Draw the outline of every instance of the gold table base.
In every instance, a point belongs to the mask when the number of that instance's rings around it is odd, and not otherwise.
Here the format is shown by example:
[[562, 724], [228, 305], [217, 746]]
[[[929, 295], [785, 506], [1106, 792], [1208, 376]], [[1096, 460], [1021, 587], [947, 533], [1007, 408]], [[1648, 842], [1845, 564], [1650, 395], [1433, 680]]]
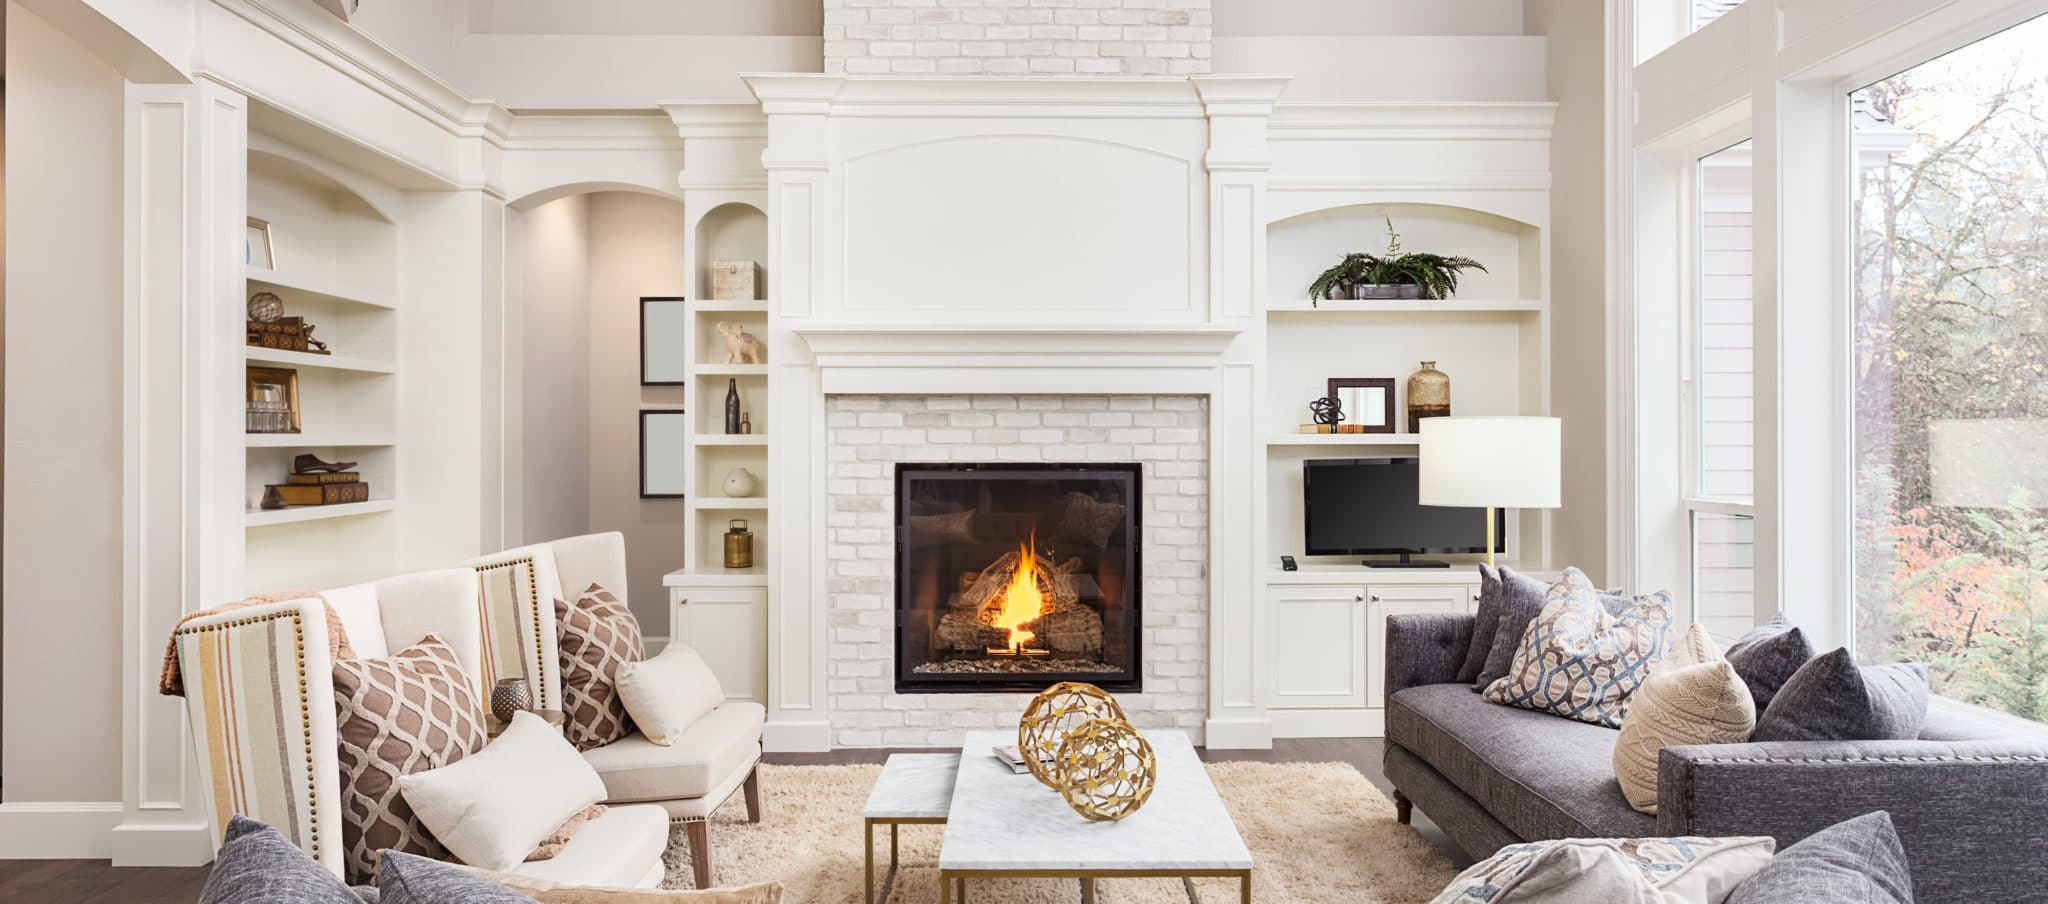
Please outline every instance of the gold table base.
[[889, 828], [889, 858], [882, 888], [884, 899], [892, 888], [898, 862], [899, 827], [903, 825], [944, 825], [947, 821], [946, 817], [864, 817], [865, 842], [864, 846], [866, 891], [865, 904], [878, 904], [875, 880], [874, 836], [876, 826], [886, 824]]
[[1239, 880], [1241, 904], [1250, 904], [1252, 897], [1252, 869], [1134, 870], [940, 870], [939, 874], [940, 904], [966, 904], [966, 880], [972, 879], [1011, 878], [1038, 879], [1077, 879], [1081, 882], [1082, 904], [1094, 904], [1095, 881], [1099, 879], [1150, 878], [1181, 878], [1191, 904], [1201, 904], [1200, 897], [1191, 880], [1198, 878], [1235, 878]]

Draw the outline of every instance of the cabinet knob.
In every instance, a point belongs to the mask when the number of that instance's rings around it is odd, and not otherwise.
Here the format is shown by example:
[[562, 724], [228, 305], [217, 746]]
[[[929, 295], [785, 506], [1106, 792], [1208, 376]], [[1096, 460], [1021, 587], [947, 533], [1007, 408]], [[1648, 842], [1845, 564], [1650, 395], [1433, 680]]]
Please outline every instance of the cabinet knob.
[[1377, 603], [1377, 602], [1381, 602], [1381, 596], [1377, 594], [1372, 594], [1370, 597], [1370, 601]]
[[1355, 597], [1355, 601], [1360, 602], [1364, 602], [1366, 598], [1365, 594], [1361, 593]]
[[1471, 594], [1471, 600], [1477, 602], [1480, 598], [1480, 594], [1476, 592]]

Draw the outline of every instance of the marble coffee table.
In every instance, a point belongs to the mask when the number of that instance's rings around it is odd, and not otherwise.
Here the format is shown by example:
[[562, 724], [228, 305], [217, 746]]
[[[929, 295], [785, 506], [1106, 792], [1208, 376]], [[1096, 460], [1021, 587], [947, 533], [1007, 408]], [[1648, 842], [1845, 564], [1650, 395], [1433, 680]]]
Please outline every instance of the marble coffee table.
[[1157, 781], [1151, 798], [1140, 810], [1119, 822], [1089, 822], [1029, 774], [1016, 774], [990, 754], [991, 748], [1016, 742], [1015, 732], [972, 732], [966, 736], [952, 793], [939, 865], [941, 904], [952, 904], [957, 882], [964, 901], [967, 880], [990, 878], [1071, 878], [1081, 880], [1083, 904], [1093, 904], [1094, 879], [1181, 877], [1192, 901], [1197, 898], [1189, 878], [1237, 877], [1242, 902], [1250, 903], [1253, 861], [1185, 732], [1145, 731], [1157, 759]]
[[959, 754], [941, 754], [896, 754], [889, 756], [863, 810], [866, 889], [865, 904], [876, 903], [874, 836], [876, 825], [887, 825], [889, 829], [889, 861], [883, 884], [886, 894], [897, 868], [899, 826], [909, 824], [945, 824], [960, 760]]

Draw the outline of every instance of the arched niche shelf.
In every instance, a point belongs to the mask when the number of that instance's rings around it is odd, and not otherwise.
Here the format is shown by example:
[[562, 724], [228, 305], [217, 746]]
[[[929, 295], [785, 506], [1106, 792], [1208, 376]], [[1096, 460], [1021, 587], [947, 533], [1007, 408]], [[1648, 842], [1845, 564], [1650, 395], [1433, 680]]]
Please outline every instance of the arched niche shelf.
[[247, 215], [269, 222], [272, 248], [271, 267], [251, 259], [252, 268], [273, 270], [281, 280], [295, 284], [333, 287], [344, 294], [383, 297], [394, 295], [398, 287], [398, 228], [395, 215], [397, 196], [347, 169], [279, 143], [259, 141], [253, 134], [248, 158]]
[[1392, 200], [1342, 204], [1302, 211], [1271, 222], [1267, 227], [1268, 261], [1268, 304], [1279, 308], [1307, 301], [1307, 287], [1317, 275], [1350, 252], [1385, 253], [1389, 246], [1388, 223], [1390, 219], [1404, 252], [1425, 252], [1473, 258], [1486, 267], [1486, 271], [1466, 271], [1461, 278], [1459, 299], [1501, 303], [1534, 304], [1545, 296], [1546, 235], [1539, 225], [1491, 210], [1432, 202]]
[[708, 208], [694, 223], [696, 297], [710, 300], [712, 287], [711, 268], [715, 261], [752, 261], [761, 267], [756, 276], [755, 300], [768, 299], [769, 277], [766, 271], [768, 243], [768, 221], [765, 211], [747, 201], [729, 201]]
[[681, 203], [683, 199], [676, 193], [659, 187], [627, 182], [591, 181], [564, 184], [533, 190], [507, 203], [507, 208], [523, 213], [553, 201], [578, 195], [605, 192], [626, 192], [663, 198]]

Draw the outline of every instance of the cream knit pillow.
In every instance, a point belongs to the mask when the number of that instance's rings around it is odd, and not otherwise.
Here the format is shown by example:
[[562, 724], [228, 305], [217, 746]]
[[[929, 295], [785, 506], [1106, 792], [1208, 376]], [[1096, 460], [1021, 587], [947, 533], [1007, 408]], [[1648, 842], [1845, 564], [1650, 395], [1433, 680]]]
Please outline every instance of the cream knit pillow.
[[1701, 625], [1693, 624], [1679, 643], [1672, 646], [1631, 699], [1612, 758], [1617, 778], [1632, 808], [1651, 814], [1657, 813], [1659, 752], [1666, 746], [1736, 743], [1747, 742], [1755, 727], [1757, 714], [1749, 690]]

